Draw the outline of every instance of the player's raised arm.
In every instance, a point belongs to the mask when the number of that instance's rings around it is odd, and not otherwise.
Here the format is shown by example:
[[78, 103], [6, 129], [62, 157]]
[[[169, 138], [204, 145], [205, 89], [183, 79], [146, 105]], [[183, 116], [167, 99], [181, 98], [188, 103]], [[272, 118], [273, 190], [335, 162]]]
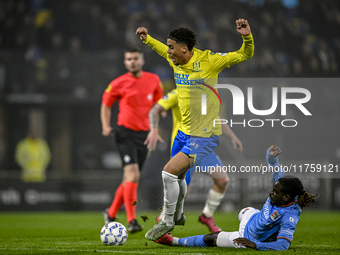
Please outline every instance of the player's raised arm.
[[236, 22], [236, 29], [239, 34], [242, 35], [243, 42], [241, 47], [238, 50], [221, 55], [219, 54], [213, 54], [208, 57], [210, 57], [209, 61], [213, 64], [216, 69], [220, 71], [231, 66], [248, 60], [252, 58], [254, 54], [254, 41], [248, 21], [244, 19], [237, 19]]
[[275, 181], [284, 176], [285, 176], [280, 165], [278, 155], [281, 154], [282, 151], [281, 150], [278, 146], [274, 145], [271, 146], [271, 147], [267, 149], [266, 158], [267, 164], [268, 162], [269, 167], [271, 167], [272, 174], [274, 181]]
[[277, 156], [282, 153], [281, 149], [277, 146], [275, 145], [273, 145], [268, 148], [266, 156], [267, 163], [272, 166], [277, 166], [279, 163], [278, 158]]
[[149, 46], [160, 55], [165, 58], [169, 60], [167, 61], [170, 62], [172, 60], [169, 58], [168, 57], [167, 50], [168, 50], [168, 46], [153, 38], [149, 35], [148, 30], [144, 27], [138, 27], [136, 31], [136, 34], [139, 35], [140, 39], [146, 44]]
[[254, 42], [250, 27], [248, 21], [244, 19], [240, 19], [236, 20], [236, 29], [238, 33], [242, 35], [243, 41], [241, 48], [237, 51], [235, 53], [239, 54], [242, 56], [240, 60], [240, 62], [247, 60], [249, 60], [254, 54]]

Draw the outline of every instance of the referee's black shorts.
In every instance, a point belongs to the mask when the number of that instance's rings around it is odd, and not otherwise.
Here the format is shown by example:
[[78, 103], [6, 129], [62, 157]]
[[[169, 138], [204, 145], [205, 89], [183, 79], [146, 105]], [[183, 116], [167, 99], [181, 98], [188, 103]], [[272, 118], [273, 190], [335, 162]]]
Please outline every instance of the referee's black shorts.
[[141, 170], [144, 163], [148, 154], [148, 150], [146, 145], [143, 144], [148, 134], [148, 131], [135, 131], [122, 126], [117, 126], [115, 133], [115, 138], [118, 150], [122, 161], [123, 167], [129, 164], [137, 163], [139, 167], [139, 170]]

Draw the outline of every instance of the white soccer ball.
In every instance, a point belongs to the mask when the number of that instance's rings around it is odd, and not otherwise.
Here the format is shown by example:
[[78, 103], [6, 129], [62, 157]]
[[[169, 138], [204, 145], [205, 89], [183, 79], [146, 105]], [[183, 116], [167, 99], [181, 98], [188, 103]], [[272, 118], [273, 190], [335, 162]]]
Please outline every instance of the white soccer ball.
[[100, 238], [103, 244], [110, 245], [123, 245], [127, 241], [128, 235], [127, 231], [124, 225], [118, 222], [111, 222], [109, 223], [104, 225], [101, 230], [100, 234]]

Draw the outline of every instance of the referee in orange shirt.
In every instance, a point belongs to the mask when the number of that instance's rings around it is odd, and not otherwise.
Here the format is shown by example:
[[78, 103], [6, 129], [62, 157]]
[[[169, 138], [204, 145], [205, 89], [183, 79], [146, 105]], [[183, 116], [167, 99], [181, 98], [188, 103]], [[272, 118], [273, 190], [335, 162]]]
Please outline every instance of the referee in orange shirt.
[[[124, 63], [128, 72], [113, 80], [109, 85], [103, 94], [100, 113], [102, 128], [102, 135], [107, 136], [114, 135], [119, 153], [121, 158], [124, 172], [122, 181], [117, 189], [111, 206], [105, 210], [104, 215], [105, 224], [115, 220], [116, 215], [123, 203], [126, 211], [129, 232], [134, 233], [142, 230], [142, 226], [138, 224], [135, 213], [136, 207], [138, 182], [140, 176], [140, 172], [147, 156], [148, 150], [144, 142], [147, 136], [149, 129], [149, 120], [148, 113], [155, 103], [162, 97], [163, 91], [160, 79], [157, 75], [152, 73], [143, 71], [142, 68], [144, 64], [143, 52], [138, 49], [132, 49], [125, 52], [124, 57]], [[119, 110], [118, 116], [117, 127], [114, 131], [111, 125], [111, 108], [113, 104], [118, 98]]]

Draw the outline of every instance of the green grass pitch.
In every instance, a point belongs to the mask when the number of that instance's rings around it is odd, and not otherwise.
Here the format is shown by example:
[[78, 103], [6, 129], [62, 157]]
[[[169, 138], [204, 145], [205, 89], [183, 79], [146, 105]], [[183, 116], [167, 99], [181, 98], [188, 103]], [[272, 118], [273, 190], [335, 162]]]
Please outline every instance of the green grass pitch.
[[[102, 244], [99, 237], [100, 229], [104, 225], [101, 212], [61, 212], [49, 213], [45, 212], [29, 213], [0, 213], [0, 254], [106, 254], [110, 253], [121, 254], [237, 254], [340, 254], [340, 212], [314, 211], [307, 208], [302, 214], [294, 236], [294, 240], [288, 251], [257, 251], [250, 249], [202, 248], [180, 247], [171, 247], [157, 244], [144, 238], [145, 232], [154, 225], [157, 212], [148, 212], [142, 213], [138, 212], [139, 222], [144, 224], [144, 231], [134, 234], [130, 234], [126, 244], [122, 246], [106, 246]], [[200, 212], [186, 212], [187, 222], [184, 227], [176, 227], [173, 232], [174, 236], [182, 237], [207, 233], [207, 227], [198, 222], [198, 216]], [[237, 212], [231, 213], [216, 212], [215, 217], [216, 223], [226, 231], [234, 231], [238, 229]], [[126, 226], [125, 212], [121, 212], [118, 219]], [[147, 216], [148, 220], [144, 222], [140, 216]]]

